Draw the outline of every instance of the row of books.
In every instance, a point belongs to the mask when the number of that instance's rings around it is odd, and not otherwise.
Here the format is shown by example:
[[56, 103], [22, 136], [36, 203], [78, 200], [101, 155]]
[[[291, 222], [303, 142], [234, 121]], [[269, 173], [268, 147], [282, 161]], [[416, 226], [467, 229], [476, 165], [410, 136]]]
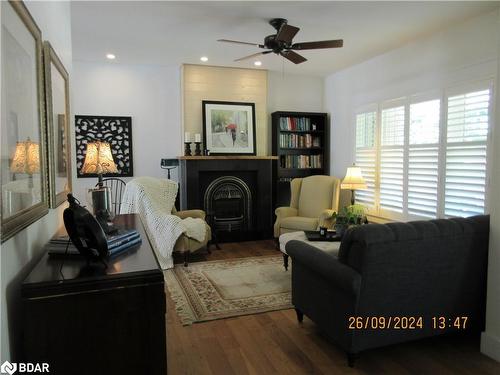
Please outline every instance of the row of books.
[[282, 168], [306, 169], [313, 168], [322, 168], [322, 155], [287, 155], [280, 157], [280, 163]]
[[304, 117], [280, 117], [280, 130], [297, 131], [316, 131], [316, 125], [311, 123], [311, 119]]
[[312, 136], [311, 134], [302, 134], [304, 135], [284, 133], [286, 134], [280, 134], [280, 148], [307, 148], [320, 147], [320, 137], [316, 136]]
[[[115, 256], [141, 243], [142, 241], [139, 233], [134, 229], [120, 229], [112, 234], [106, 236], [108, 248], [109, 256]], [[50, 256], [67, 256], [80, 255], [78, 250], [71, 242], [68, 236], [64, 235], [51, 239], [48, 244], [48, 252]]]

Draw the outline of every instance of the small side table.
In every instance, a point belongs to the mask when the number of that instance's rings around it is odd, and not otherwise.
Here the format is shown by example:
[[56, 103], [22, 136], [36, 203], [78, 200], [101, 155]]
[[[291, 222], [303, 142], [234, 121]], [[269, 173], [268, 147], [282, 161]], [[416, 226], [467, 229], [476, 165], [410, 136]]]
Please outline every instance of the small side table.
[[335, 256], [338, 256], [338, 254], [341, 242], [339, 241], [308, 241], [304, 231], [298, 231], [282, 234], [279, 238], [279, 248], [283, 255], [283, 264], [286, 271], [288, 268], [288, 260], [289, 256], [286, 252], [285, 247], [287, 242], [293, 240], [299, 240]]

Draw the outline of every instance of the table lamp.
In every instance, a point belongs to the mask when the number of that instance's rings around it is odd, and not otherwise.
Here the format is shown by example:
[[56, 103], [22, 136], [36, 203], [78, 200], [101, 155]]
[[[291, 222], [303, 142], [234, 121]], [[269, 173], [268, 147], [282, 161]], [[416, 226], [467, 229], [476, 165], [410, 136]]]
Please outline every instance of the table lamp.
[[111, 205], [111, 196], [109, 188], [103, 185], [103, 174], [112, 173], [118, 173], [118, 171], [111, 152], [110, 144], [106, 142], [96, 141], [94, 142], [89, 142], [87, 146], [84, 164], [81, 171], [84, 174], [97, 174], [98, 178], [98, 183], [97, 187], [93, 189], [89, 189], [92, 199], [93, 212], [97, 219], [102, 219], [107, 220], [111, 217], [111, 213], [110, 209]]
[[367, 186], [361, 172], [361, 168], [356, 166], [354, 165], [348, 168], [346, 174], [341, 184], [341, 189], [351, 190], [352, 194], [351, 195], [351, 205], [355, 205], [355, 190], [360, 190], [367, 189]]
[[12, 161], [10, 167], [10, 171], [13, 173], [23, 173], [28, 174], [29, 177], [28, 184], [31, 189], [33, 186], [33, 174], [40, 172], [40, 165], [39, 144], [31, 141], [29, 137], [27, 140], [23, 142], [17, 142], [16, 147]]

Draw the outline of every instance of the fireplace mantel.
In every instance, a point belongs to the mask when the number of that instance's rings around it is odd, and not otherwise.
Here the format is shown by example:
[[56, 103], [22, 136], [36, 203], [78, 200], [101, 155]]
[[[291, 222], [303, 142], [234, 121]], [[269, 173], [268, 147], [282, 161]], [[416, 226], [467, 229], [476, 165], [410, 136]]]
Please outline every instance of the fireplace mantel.
[[252, 201], [252, 216], [253, 227], [251, 232], [240, 239], [272, 238], [273, 210], [273, 169], [277, 160], [277, 156], [265, 156], [230, 155], [226, 156], [179, 156], [180, 178], [180, 205], [182, 210], [189, 209], [205, 209], [205, 193], [211, 182], [222, 176], [230, 176], [238, 178], [245, 182], [251, 191]]
[[279, 156], [259, 156], [239, 155], [225, 155], [221, 156], [178, 156], [177, 159], [182, 160], [277, 160]]

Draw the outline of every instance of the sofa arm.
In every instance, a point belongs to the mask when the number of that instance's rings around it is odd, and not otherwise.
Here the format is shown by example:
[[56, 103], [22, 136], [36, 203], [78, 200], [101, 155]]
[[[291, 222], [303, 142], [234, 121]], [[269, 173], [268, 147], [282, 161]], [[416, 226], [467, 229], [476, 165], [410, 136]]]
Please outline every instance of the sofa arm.
[[190, 210], [178, 211], [173, 214], [183, 219], [188, 218], [188, 217], [193, 218], [199, 218], [203, 220], [205, 220], [205, 216], [206, 216], [205, 212], [202, 210], [196, 209], [192, 209], [194, 210]]
[[335, 220], [335, 216], [336, 212], [334, 210], [328, 209], [322, 212], [319, 218], [319, 225], [320, 227], [324, 227], [331, 228], [333, 225]]
[[325, 279], [346, 292], [355, 295], [359, 294], [361, 282], [361, 275], [352, 268], [340, 262], [335, 256], [328, 254], [321, 250], [302, 241], [292, 240], [286, 244], [286, 253], [291, 256], [294, 263], [299, 262], [311, 270], [316, 272]]
[[281, 222], [284, 218], [293, 216], [297, 216], [298, 212], [298, 210], [294, 208], [290, 207], [278, 207], [275, 211], [276, 217], [276, 221], [274, 225], [274, 237], [277, 237], [276, 238], [280, 236], [280, 226]]

